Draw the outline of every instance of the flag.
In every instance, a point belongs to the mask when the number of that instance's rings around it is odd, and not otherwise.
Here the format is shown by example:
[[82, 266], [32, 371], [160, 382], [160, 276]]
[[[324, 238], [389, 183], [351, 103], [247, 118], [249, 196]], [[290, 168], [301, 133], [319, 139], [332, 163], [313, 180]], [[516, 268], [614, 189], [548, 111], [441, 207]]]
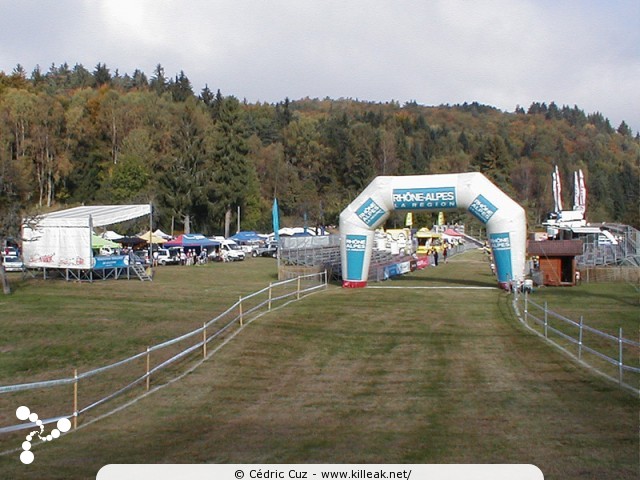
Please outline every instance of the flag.
[[272, 221], [275, 239], [276, 242], [279, 242], [279, 217], [277, 200], [275, 197], [274, 200], [272, 211]]
[[410, 227], [414, 226], [413, 225], [413, 217], [412, 212], [408, 212], [406, 215], [405, 226]]

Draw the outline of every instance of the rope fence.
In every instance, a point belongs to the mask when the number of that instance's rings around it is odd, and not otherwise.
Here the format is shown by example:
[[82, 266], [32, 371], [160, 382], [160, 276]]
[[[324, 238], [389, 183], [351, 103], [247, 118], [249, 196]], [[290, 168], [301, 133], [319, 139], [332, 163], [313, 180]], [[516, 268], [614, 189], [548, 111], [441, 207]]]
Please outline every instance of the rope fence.
[[80, 373], [75, 369], [69, 369], [74, 373], [69, 377], [29, 383], [0, 386], [0, 426], [0, 435], [3, 441], [23, 430], [35, 430], [40, 427], [34, 422], [6, 424], [16, 421], [15, 412], [20, 405], [28, 405], [32, 411], [59, 412], [55, 417], [38, 419], [42, 425], [53, 424], [63, 418], [69, 418], [76, 430], [80, 419], [89, 420], [91, 416], [105, 414], [100, 408], [118, 408], [114, 401], [119, 398], [125, 403], [149, 392], [151, 388], [167, 384], [190, 368], [196, 361], [209, 358], [221, 346], [251, 321], [262, 314], [301, 298], [320, 289], [327, 288], [327, 271], [272, 283], [267, 287], [243, 297], [218, 316], [204, 323], [201, 327], [177, 337], [149, 347], [141, 352], [111, 364]]
[[640, 395], [640, 342], [624, 337], [622, 326], [618, 330], [617, 335], [610, 334], [584, 324], [583, 316], [577, 321], [563, 316], [550, 309], [546, 301], [542, 304], [533, 301], [527, 291], [521, 293], [514, 289], [515, 293], [513, 303], [514, 308], [521, 321], [526, 327], [569, 355], [579, 362], [636, 394]]

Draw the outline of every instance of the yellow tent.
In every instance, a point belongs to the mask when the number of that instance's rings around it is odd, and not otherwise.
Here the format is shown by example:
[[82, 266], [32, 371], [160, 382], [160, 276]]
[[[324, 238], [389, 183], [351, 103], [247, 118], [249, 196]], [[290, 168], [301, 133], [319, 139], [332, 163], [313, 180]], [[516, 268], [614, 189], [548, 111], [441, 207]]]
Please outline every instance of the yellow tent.
[[159, 244], [163, 244], [167, 242], [167, 240], [161, 237], [155, 235], [149, 231], [137, 237], [140, 238], [144, 240], [148, 243]]

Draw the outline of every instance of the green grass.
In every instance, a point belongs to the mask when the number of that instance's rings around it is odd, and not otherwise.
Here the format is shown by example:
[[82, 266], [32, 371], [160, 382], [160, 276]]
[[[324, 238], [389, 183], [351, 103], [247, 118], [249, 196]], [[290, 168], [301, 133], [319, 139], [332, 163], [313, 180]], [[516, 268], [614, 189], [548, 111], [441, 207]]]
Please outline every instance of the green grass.
[[625, 336], [636, 341], [640, 340], [639, 335], [640, 313], [640, 293], [635, 285], [627, 283], [583, 283], [575, 287], [547, 287], [536, 289], [531, 299], [542, 306], [546, 300], [550, 308], [559, 314], [578, 322], [582, 315], [585, 324], [616, 336], [621, 327]]
[[[25, 468], [14, 454], [0, 457], [0, 472], [8, 478], [91, 478], [106, 463], [254, 463], [531, 463], [539, 466], [547, 478], [625, 479], [638, 477], [638, 399], [580, 367], [524, 329], [510, 312], [510, 296], [496, 289], [484, 290], [422, 288], [442, 286], [496, 286], [487, 264], [475, 253], [376, 286], [421, 288], [348, 290], [335, 286], [259, 318], [193, 373], [118, 413], [35, 449], [35, 463]], [[11, 327], [10, 339], [2, 341], [11, 358], [21, 358], [21, 349], [88, 342], [92, 351], [77, 359], [86, 368], [134, 353], [131, 348], [148, 344], [155, 337], [169, 338], [195, 327], [236, 301], [239, 294], [255, 291], [275, 280], [275, 263], [269, 259], [256, 259], [237, 264], [160, 271], [153, 284], [121, 281], [90, 285], [30, 281], [18, 285], [11, 299], [4, 299], [0, 315], [3, 325], [28, 310], [38, 314]], [[13, 383], [14, 376], [29, 377], [23, 372], [25, 360], [14, 360], [13, 373], [7, 373], [5, 355], [0, 356], [0, 382]], [[67, 372], [71, 353], [59, 351], [48, 367]], [[114, 321], [85, 335], [73, 326], [74, 322], [87, 326], [104, 319]], [[75, 311], [76, 318], [58, 317], [51, 305]], [[49, 369], [34, 364], [28, 368], [44, 379], [49, 377]], [[625, 310], [624, 304], [611, 297], [611, 311]], [[60, 297], [68, 289], [75, 295], [66, 303]], [[19, 441], [1, 446], [20, 448]], [[203, 295], [205, 287], [218, 295]], [[46, 353], [30, 352], [43, 360]], [[129, 346], [118, 345], [128, 337]]]

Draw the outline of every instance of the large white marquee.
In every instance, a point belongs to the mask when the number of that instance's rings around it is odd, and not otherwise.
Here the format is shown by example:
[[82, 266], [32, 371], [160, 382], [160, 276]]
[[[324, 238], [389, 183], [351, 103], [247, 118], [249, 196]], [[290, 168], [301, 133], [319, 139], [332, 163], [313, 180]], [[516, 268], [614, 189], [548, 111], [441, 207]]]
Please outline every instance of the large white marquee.
[[23, 221], [22, 229], [23, 247], [23, 258], [25, 266], [29, 268], [57, 268], [87, 270], [93, 268], [92, 243], [92, 231], [94, 227], [106, 226], [137, 218], [151, 213], [151, 205], [136, 205], [83, 206], [42, 215], [37, 218]]
[[526, 247], [526, 221], [524, 209], [479, 172], [468, 173], [410, 176], [379, 176], [340, 214], [341, 253], [343, 286], [353, 288], [366, 287], [375, 229], [382, 225], [392, 211], [445, 211], [465, 209], [485, 224], [496, 267], [499, 285], [506, 289], [511, 281], [520, 281], [524, 280]]

